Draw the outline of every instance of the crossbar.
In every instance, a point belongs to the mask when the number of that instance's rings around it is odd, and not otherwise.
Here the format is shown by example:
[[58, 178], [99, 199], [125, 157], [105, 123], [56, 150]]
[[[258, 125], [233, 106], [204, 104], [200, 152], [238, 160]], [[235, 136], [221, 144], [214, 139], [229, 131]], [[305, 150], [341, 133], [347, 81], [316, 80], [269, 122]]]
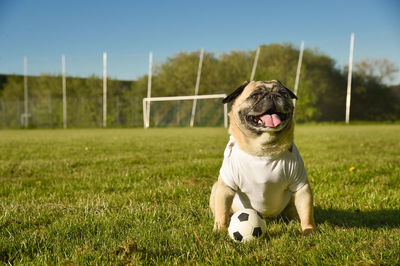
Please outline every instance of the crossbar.
[[147, 102], [164, 101], [168, 101], [185, 100], [204, 99], [211, 99], [220, 98], [224, 98], [228, 95], [224, 94], [215, 94], [211, 95], [201, 95], [183, 96], [179, 96], [161, 97], [156, 97], [144, 98], [143, 101]]
[[[150, 116], [148, 111], [150, 106], [149, 107], [150, 102], [171, 101], [183, 100], [212, 99], [225, 98], [228, 96], [225, 94], [214, 94], [210, 95], [200, 95], [184, 96], [180, 96], [158, 97], [149, 97], [143, 98], [143, 112], [144, 128], [148, 128], [150, 124]], [[227, 104], [224, 104], [224, 125], [226, 129], [228, 127], [227, 108]]]

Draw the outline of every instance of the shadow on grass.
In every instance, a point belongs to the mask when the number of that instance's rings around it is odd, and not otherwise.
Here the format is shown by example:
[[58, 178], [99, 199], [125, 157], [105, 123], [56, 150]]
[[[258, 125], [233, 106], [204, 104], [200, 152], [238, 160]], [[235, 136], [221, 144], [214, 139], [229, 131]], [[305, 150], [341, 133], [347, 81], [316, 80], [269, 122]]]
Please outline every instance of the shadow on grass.
[[372, 210], [371, 211], [351, 210], [321, 209], [323, 208], [315, 207], [315, 213], [316, 221], [318, 224], [327, 222], [331, 224], [347, 228], [366, 228], [375, 229], [384, 227], [395, 228], [400, 227], [400, 209]]

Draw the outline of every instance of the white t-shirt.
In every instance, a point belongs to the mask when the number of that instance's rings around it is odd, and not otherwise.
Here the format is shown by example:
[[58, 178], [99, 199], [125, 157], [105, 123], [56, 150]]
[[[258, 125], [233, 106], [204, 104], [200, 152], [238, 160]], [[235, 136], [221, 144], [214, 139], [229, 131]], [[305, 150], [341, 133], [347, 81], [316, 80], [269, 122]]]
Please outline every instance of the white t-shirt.
[[287, 205], [293, 192], [295, 192], [308, 183], [306, 170], [302, 159], [297, 148], [293, 142], [292, 152], [288, 150], [274, 158], [253, 156], [241, 150], [236, 143], [235, 139], [231, 136], [224, 153], [224, 159], [220, 171], [220, 175], [224, 182], [236, 192], [233, 202], [235, 206], [240, 209], [245, 208], [252, 208], [259, 212], [265, 217], [275, 217], [280, 214]]

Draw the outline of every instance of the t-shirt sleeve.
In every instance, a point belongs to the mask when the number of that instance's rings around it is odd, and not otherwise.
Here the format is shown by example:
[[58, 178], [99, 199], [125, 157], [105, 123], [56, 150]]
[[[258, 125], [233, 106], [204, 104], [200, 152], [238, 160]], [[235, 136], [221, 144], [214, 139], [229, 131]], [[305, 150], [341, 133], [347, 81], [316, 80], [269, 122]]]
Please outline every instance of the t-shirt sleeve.
[[289, 167], [289, 188], [291, 192], [295, 192], [302, 188], [302, 187], [308, 183], [308, 180], [306, 168], [305, 169], [304, 163], [296, 147], [294, 159], [294, 160], [291, 161]]
[[224, 153], [224, 159], [222, 165], [220, 169], [220, 175], [222, 179], [225, 183], [227, 185], [231, 188], [236, 191], [238, 188], [238, 174], [236, 166], [231, 155], [232, 151], [233, 143], [229, 142], [227, 146]]

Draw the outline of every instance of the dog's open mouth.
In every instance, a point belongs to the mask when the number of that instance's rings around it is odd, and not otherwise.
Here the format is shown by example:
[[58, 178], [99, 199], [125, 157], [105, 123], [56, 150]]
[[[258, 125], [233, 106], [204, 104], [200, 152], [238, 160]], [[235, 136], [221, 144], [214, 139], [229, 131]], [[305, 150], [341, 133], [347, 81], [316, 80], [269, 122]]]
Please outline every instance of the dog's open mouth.
[[267, 112], [257, 116], [250, 115], [247, 117], [247, 121], [251, 123], [254, 127], [260, 127], [264, 128], [268, 127], [273, 128], [277, 127], [281, 124], [286, 120], [288, 115], [287, 114], [276, 112], [278, 113], [272, 113], [267, 111]]

